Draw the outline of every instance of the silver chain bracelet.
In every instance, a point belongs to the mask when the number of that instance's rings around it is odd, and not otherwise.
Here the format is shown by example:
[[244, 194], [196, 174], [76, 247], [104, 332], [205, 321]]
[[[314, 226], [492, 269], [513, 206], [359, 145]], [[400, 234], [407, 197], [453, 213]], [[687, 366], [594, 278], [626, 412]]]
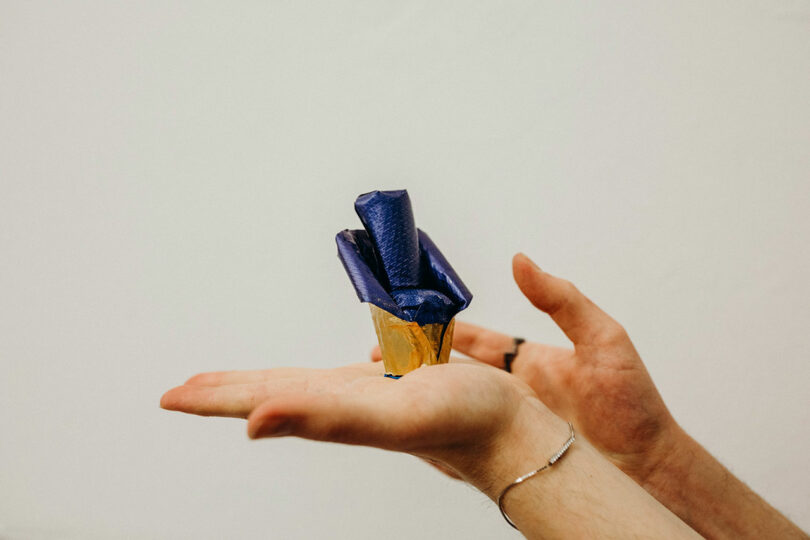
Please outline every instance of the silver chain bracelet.
[[569, 438], [557, 452], [541, 467], [518, 478], [504, 488], [498, 498], [498, 506], [500, 511], [504, 518], [514, 529], [518, 528], [505, 512], [503, 505], [504, 498], [508, 491], [516, 486], [538, 474], [542, 471], [551, 467], [566, 453], [575, 440], [575, 434], [572, 422], [567, 422], [570, 430]]

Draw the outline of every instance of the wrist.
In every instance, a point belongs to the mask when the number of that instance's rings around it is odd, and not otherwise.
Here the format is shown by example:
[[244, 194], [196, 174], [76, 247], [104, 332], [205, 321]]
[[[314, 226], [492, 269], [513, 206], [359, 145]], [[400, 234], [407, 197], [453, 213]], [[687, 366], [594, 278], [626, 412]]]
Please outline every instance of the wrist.
[[[596, 530], [604, 537], [689, 537], [694, 533], [628, 477], [609, 462], [583, 438], [578, 437], [560, 462], [508, 491], [503, 501], [503, 508], [517, 528], [528, 538], [555, 537], [591, 537]], [[529, 401], [490, 446], [489, 450], [479, 455], [479, 468], [463, 476], [495, 502], [504, 490], [518, 478], [543, 466], [566, 443], [571, 431], [566, 422], [553, 414], [541, 404]]]
[[689, 473], [698, 455], [699, 446], [678, 424], [673, 421], [673, 425], [659, 443], [648, 462], [644, 476], [638, 479], [641, 486], [649, 493], [660, 500], [669, 500], [683, 481], [684, 475]]
[[469, 482], [493, 500], [497, 500], [502, 490], [517, 478], [543, 465], [560, 447], [567, 439], [569, 432], [567, 423], [555, 415], [538, 401], [527, 399], [506, 427], [478, 458], [476, 466], [468, 478]]

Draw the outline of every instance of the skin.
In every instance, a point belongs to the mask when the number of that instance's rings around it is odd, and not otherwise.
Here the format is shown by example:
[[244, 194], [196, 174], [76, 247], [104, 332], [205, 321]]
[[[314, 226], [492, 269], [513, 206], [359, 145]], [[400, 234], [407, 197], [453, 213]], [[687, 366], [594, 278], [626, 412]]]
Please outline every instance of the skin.
[[[283, 368], [259, 371], [204, 373], [191, 378], [183, 385], [170, 390], [160, 399], [162, 408], [205, 416], [248, 418], [248, 435], [252, 438], [295, 436], [316, 440], [368, 446], [409, 453], [431, 462], [475, 486], [494, 500], [513, 479], [539, 466], [559, 449], [568, 436], [568, 426], [542, 403], [528, 385], [517, 378], [491, 366], [477, 362], [457, 360], [450, 363], [418, 369], [395, 381], [384, 377], [381, 364], [366, 363], [328, 370]], [[505, 500], [507, 511], [527, 538], [605, 537], [610, 538], [643, 537], [697, 538], [692, 530], [623, 474], [584, 440], [578, 440], [557, 465], [511, 491]]]
[[[163, 408], [201, 415], [247, 418], [250, 438], [295, 436], [316, 440], [371, 446], [413, 454], [472, 484], [494, 500], [513, 479], [541, 465], [538, 456], [551, 456], [566, 438], [568, 429], [555, 413], [574, 422], [580, 436], [560, 463], [510, 492], [505, 501], [508, 513], [528, 538], [613, 537], [694, 537], [694, 533], [675, 513], [706, 537], [807, 538], [802, 532], [727, 471], [680, 428], [669, 413], [623, 328], [567, 282], [543, 272], [526, 257], [518, 254], [512, 264], [517, 285], [534, 305], [551, 316], [574, 344], [573, 350], [537, 344], [523, 344], [513, 365], [514, 375], [502, 372], [503, 353], [513, 347], [510, 336], [457, 322], [454, 347], [478, 361], [458, 361], [417, 370], [396, 381], [382, 377], [382, 366], [376, 362], [328, 370], [289, 368], [255, 371], [204, 373], [167, 392], [160, 401]], [[641, 486], [669, 508], [656, 502]]]
[[[550, 316], [573, 343], [572, 349], [533, 343], [522, 344], [512, 365], [513, 374], [528, 384], [542, 401], [556, 414], [572, 421], [577, 429], [608, 459], [701, 534], [711, 538], [808, 538], [804, 533], [734, 476], [684, 431], [672, 417], [624, 328], [592, 302], [571, 283], [544, 272], [525, 255], [519, 254], [513, 258], [513, 274], [517, 285], [531, 303]], [[512, 350], [512, 336], [457, 321], [453, 345], [456, 350], [489, 365], [503, 367], [504, 352]], [[380, 360], [379, 348], [372, 352], [372, 360]]]
[[[572, 349], [528, 342], [521, 345], [512, 366], [512, 373], [527, 383], [545, 404], [561, 417], [569, 419], [608, 458], [639, 483], [643, 483], [671, 448], [677, 427], [624, 328], [581, 293], [572, 283], [543, 272], [525, 255], [517, 254], [513, 262], [514, 277], [520, 289], [536, 307], [550, 316], [574, 344]], [[513, 349], [513, 337], [457, 320], [452, 348], [475, 359], [503, 369], [504, 352]], [[372, 350], [372, 361], [381, 360], [379, 348]]]

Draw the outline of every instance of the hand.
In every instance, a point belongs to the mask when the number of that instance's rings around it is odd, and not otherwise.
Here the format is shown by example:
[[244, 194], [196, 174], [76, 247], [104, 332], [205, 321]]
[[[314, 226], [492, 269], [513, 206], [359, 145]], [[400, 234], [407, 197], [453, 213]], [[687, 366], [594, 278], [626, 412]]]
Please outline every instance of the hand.
[[[512, 366], [513, 374], [527, 382], [545, 404], [558, 415], [573, 422], [576, 428], [616, 465], [642, 485], [680, 436], [681, 432], [665, 405], [628, 335], [620, 325], [587, 298], [571, 283], [543, 272], [526, 255], [518, 254], [513, 258], [513, 274], [519, 288], [536, 307], [549, 315], [574, 344], [573, 349], [528, 342], [521, 345]], [[513, 337], [458, 321], [456, 321], [453, 345], [455, 349], [475, 359], [502, 369], [504, 353], [513, 349]], [[379, 348], [372, 352], [372, 360], [380, 360]]]
[[[462, 360], [418, 369], [397, 380], [384, 378], [381, 364], [362, 364], [333, 369], [274, 369], [263, 371], [205, 373], [191, 378], [186, 384], [168, 391], [160, 401], [163, 408], [195, 414], [248, 418], [248, 433], [251, 438], [287, 436], [362, 445], [405, 452], [433, 461], [480, 489], [494, 500], [516, 477], [536, 468], [558, 450], [569, 434], [566, 424], [547, 409], [527, 385], [506, 372], [481, 363]], [[586, 537], [598, 530], [603, 537], [695, 537], [691, 530], [602, 457], [586, 440], [578, 440], [566, 453], [563, 464], [510, 492], [505, 502], [511, 517], [527, 538]]]
[[[398, 380], [383, 377], [382, 365], [362, 364], [333, 369], [308, 369], [286, 368], [257, 371], [204, 373], [191, 378], [182, 386], [170, 390], [161, 399], [162, 408], [200, 415], [248, 418], [248, 435], [253, 438], [291, 435], [310, 439], [371, 446], [410, 453], [436, 463], [493, 496], [492, 490], [504, 487], [503, 477], [511, 479], [523, 473], [522, 456], [515, 455], [528, 443], [532, 445], [528, 457], [533, 464], [539, 455], [550, 455], [566, 436], [566, 425], [551, 413], [524, 383], [500, 370], [475, 362], [462, 361], [417, 369]], [[536, 431], [535, 424], [548, 435], [538, 442], [528, 435]]]

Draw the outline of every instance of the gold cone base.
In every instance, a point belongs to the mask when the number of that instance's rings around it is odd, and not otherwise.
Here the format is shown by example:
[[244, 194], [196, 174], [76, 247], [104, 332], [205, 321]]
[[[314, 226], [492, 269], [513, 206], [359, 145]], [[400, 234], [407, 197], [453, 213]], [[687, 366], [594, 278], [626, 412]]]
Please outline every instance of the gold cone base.
[[399, 318], [373, 304], [369, 304], [375, 329], [382, 354], [382, 359], [385, 367], [386, 375], [399, 377], [424, 365], [447, 363], [449, 359], [453, 336], [454, 324], [454, 318], [446, 325], [438, 323], [421, 326], [415, 322], [409, 322]]

